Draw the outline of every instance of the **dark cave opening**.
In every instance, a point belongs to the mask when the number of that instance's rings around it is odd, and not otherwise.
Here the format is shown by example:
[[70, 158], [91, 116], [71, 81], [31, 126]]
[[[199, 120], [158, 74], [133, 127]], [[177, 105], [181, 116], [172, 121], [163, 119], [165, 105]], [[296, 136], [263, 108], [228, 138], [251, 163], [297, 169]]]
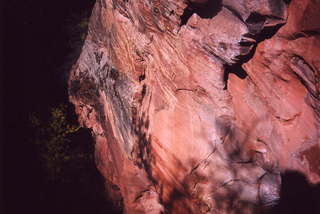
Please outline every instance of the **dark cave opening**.
[[210, 1], [205, 1], [202, 3], [200, 3], [188, 1], [188, 4], [180, 18], [181, 18], [180, 26], [186, 25], [186, 24], [191, 16], [195, 13], [196, 14], [202, 18], [209, 19], [214, 17], [222, 8], [222, 0], [214, 1], [212, 1], [208, 0]]

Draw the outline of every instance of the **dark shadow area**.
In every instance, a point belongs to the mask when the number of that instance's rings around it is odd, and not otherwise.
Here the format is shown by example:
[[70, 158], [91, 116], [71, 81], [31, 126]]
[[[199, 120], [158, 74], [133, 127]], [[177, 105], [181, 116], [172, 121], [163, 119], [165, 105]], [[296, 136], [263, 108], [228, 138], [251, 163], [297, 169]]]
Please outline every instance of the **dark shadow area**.
[[[35, 213], [46, 213], [50, 214], [63, 213], [95, 213], [99, 214], [110, 213], [114, 214], [119, 213], [113, 203], [107, 200], [107, 196], [105, 190], [105, 185], [104, 180], [95, 167], [94, 157], [84, 160], [80, 159], [71, 160], [62, 165], [59, 179], [55, 181], [48, 181], [45, 177], [37, 188], [41, 187], [37, 200], [37, 204], [31, 204], [35, 207], [31, 208]], [[79, 154], [83, 153], [88, 154], [94, 154], [94, 143], [90, 131], [87, 129], [81, 129], [77, 134], [71, 137], [70, 147], [66, 148], [74, 153]], [[12, 212], [14, 209], [7, 208], [8, 213]]]
[[310, 184], [304, 175], [298, 172], [292, 171], [288, 171], [281, 175], [281, 182], [280, 199], [278, 204], [267, 213], [270, 214], [320, 214], [320, 184], [314, 185]]
[[188, 5], [185, 9], [183, 14], [182, 14], [180, 18], [181, 18], [180, 26], [185, 25], [188, 21], [191, 16], [195, 13], [202, 18], [204, 18], [208, 19], [212, 18], [219, 13], [218, 12], [222, 9], [222, 0], [215, 1], [209, 0], [205, 3], [202, 3], [204, 4], [189, 2], [188, 0]]
[[[157, 180], [153, 179], [151, 167], [150, 165], [152, 161], [151, 141], [151, 137], [147, 135], [147, 132], [149, 128], [149, 123], [150, 123], [149, 119], [144, 112], [143, 112], [141, 116], [138, 115], [137, 109], [132, 109], [133, 117], [132, 116], [132, 121], [134, 126], [132, 130], [132, 131], [138, 138], [138, 146], [136, 154], [138, 160], [135, 164], [140, 168], [144, 168], [147, 173], [148, 179], [154, 183], [152, 184], [157, 184]], [[141, 98], [140, 103], [144, 97], [146, 93], [147, 87], [146, 85], [143, 85], [143, 88], [141, 92]]]
[[[3, 165], [4, 159], [3, 145], [4, 139], [4, 131], [3, 133], [4, 127], [4, 121], [3, 119], [4, 115], [3, 106], [4, 86], [3, 88], [4, 83], [3, 72], [4, 68], [3, 64], [4, 54], [4, 48], [3, 50], [4, 43], [3, 32], [0, 32], [0, 213], [4, 213], [3, 207], [4, 195], [3, 191], [2, 191], [4, 187], [3, 177], [4, 169], [3, 171], [4, 163]], [[0, 3], [0, 28], [4, 30], [4, 19], [3, 15], [4, 11], [4, 5]]]
[[276, 19], [278, 18], [274, 18], [263, 15], [253, 11], [245, 21], [246, 24], [249, 30], [249, 34], [248, 34], [244, 36], [255, 39], [257, 43], [261, 42], [274, 36], [278, 31], [285, 23], [280, 23], [273, 26], [265, 26], [267, 19]]
[[256, 40], [256, 44], [250, 41], [242, 41], [238, 44], [244, 49], [248, 49], [251, 51], [247, 54], [243, 55], [239, 55], [237, 58], [237, 63], [232, 65], [226, 65], [225, 70], [224, 76], [224, 80], [226, 84], [225, 89], [227, 89], [227, 83], [229, 74], [232, 73], [236, 74], [238, 78], [244, 79], [247, 75], [246, 71], [242, 67], [242, 65], [250, 60], [254, 55], [256, 51], [257, 44], [265, 40], [273, 37], [284, 24], [280, 24], [270, 27], [264, 27], [265, 21], [266, 21], [266, 17], [260, 14], [256, 13], [251, 13], [245, 22], [249, 29], [249, 33], [242, 36], [246, 37], [251, 38]]
[[260, 32], [263, 27], [264, 24], [266, 20], [266, 17], [258, 13], [252, 12], [249, 17], [246, 19], [246, 23], [250, 32], [250, 33], [255, 34]]
[[266, 27], [258, 34], [257, 35], [255, 38], [258, 43], [267, 39], [269, 39], [273, 37], [284, 24], [278, 24], [278, 25], [271, 27]]
[[243, 79], [245, 79], [248, 75], [246, 71], [242, 68], [242, 65], [237, 64], [232, 66], [227, 65], [225, 66], [224, 75], [225, 88], [224, 88], [226, 91], [227, 87], [229, 76], [230, 73], [235, 74], [238, 78]]
[[[30, 131], [29, 115], [33, 112], [37, 112], [41, 117], [46, 115], [49, 108], [62, 103], [68, 103], [67, 80], [67, 71], [79, 55], [82, 42], [81, 35], [83, 31], [78, 30], [79, 21], [90, 15], [95, 0], [57, 0], [53, 1], [31, 0], [9, 0], [4, 2], [4, 8], [3, 13], [4, 25], [1, 32], [4, 41], [3, 46], [4, 50], [2, 76], [3, 84], [1, 109], [3, 126], [0, 133], [4, 135], [1, 141], [3, 148], [3, 171], [0, 175], [4, 184], [1, 190], [4, 196], [1, 206], [5, 214], [28, 213], [38, 214], [43, 213], [98, 213], [114, 213], [109, 203], [105, 200], [104, 183], [93, 162], [89, 162], [80, 169], [73, 165], [65, 167], [68, 175], [72, 182], [62, 183], [53, 183], [48, 181], [47, 176], [39, 159], [39, 147], [30, 141], [34, 133]], [[75, 148], [92, 152], [93, 148], [93, 142], [88, 130], [84, 130], [73, 140]]]

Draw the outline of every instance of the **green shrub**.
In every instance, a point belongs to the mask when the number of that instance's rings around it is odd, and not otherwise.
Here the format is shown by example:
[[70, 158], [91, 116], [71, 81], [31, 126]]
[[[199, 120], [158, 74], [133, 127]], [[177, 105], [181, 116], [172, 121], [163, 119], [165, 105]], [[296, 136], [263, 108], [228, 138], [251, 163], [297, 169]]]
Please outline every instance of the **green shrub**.
[[38, 148], [40, 160], [47, 174], [48, 180], [55, 182], [67, 182], [71, 180], [70, 172], [82, 167], [88, 165], [88, 162], [92, 162], [92, 151], [81, 148], [81, 143], [73, 140], [72, 139], [81, 132], [81, 128], [76, 123], [72, 123], [67, 114], [67, 105], [62, 104], [58, 106], [50, 108], [49, 117], [48, 119], [41, 119], [38, 115], [34, 113], [30, 115], [29, 119], [32, 126], [33, 136], [32, 140]]

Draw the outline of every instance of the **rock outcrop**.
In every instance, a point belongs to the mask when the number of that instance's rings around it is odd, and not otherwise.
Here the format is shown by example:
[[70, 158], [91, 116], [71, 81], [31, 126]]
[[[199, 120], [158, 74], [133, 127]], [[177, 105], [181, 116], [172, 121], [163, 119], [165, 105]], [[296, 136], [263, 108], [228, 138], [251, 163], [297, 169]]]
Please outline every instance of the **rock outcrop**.
[[105, 179], [107, 191], [111, 199], [117, 204], [123, 205], [125, 213], [263, 213], [278, 202], [281, 183], [280, 174], [288, 170], [295, 170], [305, 175], [311, 183], [320, 182], [320, 143], [319, 139], [320, 109], [319, 105], [320, 53], [320, 2], [315, 0], [184, 0], [97, 0], [91, 17], [88, 35], [77, 63], [73, 67], [69, 80], [70, 99], [75, 106], [81, 124], [91, 129], [96, 142], [95, 147], [96, 164]]

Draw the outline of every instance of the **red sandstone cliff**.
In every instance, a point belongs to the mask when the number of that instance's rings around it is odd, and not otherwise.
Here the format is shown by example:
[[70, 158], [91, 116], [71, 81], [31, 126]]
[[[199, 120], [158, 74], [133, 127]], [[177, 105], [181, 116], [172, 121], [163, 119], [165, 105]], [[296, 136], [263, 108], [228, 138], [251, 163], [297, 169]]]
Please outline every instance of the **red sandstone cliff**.
[[319, 106], [320, 50], [320, 3], [316, 0], [201, 0], [97, 0], [91, 18], [88, 35], [79, 59], [71, 71], [69, 83], [70, 100], [74, 103], [81, 124], [91, 129], [96, 142], [96, 163], [106, 182], [107, 192], [114, 201], [123, 201], [125, 213], [257, 213], [277, 202], [281, 182], [280, 173], [289, 170], [295, 170], [303, 174], [313, 183], [320, 182], [320, 145], [319, 136], [320, 110]]

